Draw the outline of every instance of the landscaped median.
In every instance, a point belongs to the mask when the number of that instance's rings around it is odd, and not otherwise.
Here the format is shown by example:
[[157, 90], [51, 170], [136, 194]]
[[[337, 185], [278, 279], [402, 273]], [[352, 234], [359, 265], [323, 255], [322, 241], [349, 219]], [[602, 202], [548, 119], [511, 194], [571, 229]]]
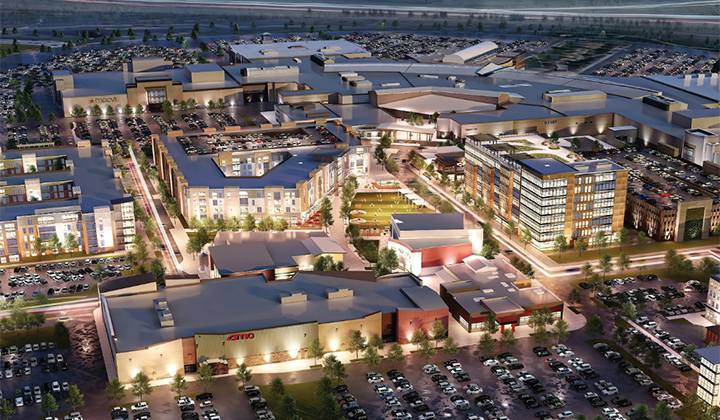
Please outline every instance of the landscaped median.
[[[321, 401], [315, 393], [318, 385], [318, 381], [310, 382], [296, 384], [284, 384], [285, 393], [291, 395], [296, 401], [297, 412], [300, 417], [304, 419], [310, 419], [317, 418]], [[266, 400], [268, 405], [268, 409], [274, 413], [279, 413], [280, 403], [283, 397], [282, 395], [276, 395], [271, 392], [271, 385], [261, 385], [259, 387], [262, 395]], [[335, 385], [335, 380], [332, 384]]]
[[621, 354], [625, 360], [633, 364], [637, 368], [650, 377], [653, 381], [679, 400], [684, 402], [685, 395], [671, 385], [664, 379], [654, 372], [654, 371], [638, 360], [623, 348], [613, 341], [604, 339], [592, 339], [585, 342], [591, 346], [597, 343], [604, 343], [606, 344], [615, 351]]

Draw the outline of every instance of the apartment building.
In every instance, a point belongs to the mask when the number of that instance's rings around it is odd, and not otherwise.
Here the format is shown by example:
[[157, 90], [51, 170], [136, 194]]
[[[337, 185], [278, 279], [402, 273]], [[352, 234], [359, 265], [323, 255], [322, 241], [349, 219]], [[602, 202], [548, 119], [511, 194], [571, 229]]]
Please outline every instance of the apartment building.
[[289, 223], [300, 224], [317, 211], [322, 198], [337, 191], [349, 176], [366, 177], [370, 163], [369, 146], [338, 147], [328, 146], [311, 146], [269, 150], [227, 151], [189, 156], [174, 136], [153, 136], [153, 148], [154, 158], [160, 177], [166, 182], [184, 217], [188, 220], [193, 217], [214, 219], [236, 217], [241, 218], [250, 213], [257, 218], [268, 216], [285, 219]]
[[698, 381], [697, 392], [698, 396], [709, 405], [720, 405], [720, 347], [708, 347], [696, 350], [701, 359], [700, 368], [700, 373]]
[[466, 160], [465, 183], [466, 189], [474, 198], [482, 197], [486, 205], [494, 208], [496, 217], [502, 224], [507, 224], [512, 220], [520, 229], [529, 228], [532, 234], [532, 245], [541, 250], [551, 249], [554, 239], [562, 233], [572, 241], [580, 237], [591, 239], [596, 232], [603, 231], [610, 235], [622, 228], [627, 184], [627, 170], [606, 159], [571, 163], [564, 163], [553, 158], [537, 157], [521, 152], [518, 147], [510, 143], [499, 142], [493, 136], [485, 135], [466, 140]]
[[[0, 263], [19, 262], [38, 255], [33, 246], [38, 236], [46, 243], [52, 235], [57, 235], [63, 246], [61, 251], [90, 254], [130, 249], [135, 232], [135, 224], [132, 197], [123, 193], [110, 161], [101, 148], [84, 147], [35, 150], [31, 152], [6, 152], [0, 155]], [[71, 234], [77, 239], [77, 248], [65, 249], [65, 238]], [[51, 254], [55, 251], [49, 249], [44, 253]]]

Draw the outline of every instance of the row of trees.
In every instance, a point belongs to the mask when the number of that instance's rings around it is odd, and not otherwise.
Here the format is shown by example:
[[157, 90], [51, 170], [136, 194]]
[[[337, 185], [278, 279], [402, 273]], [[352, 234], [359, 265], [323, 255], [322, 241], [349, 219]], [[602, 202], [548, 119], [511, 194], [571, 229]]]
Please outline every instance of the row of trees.
[[42, 261], [42, 257], [47, 251], [51, 251], [55, 254], [58, 254], [62, 250], [69, 253], [71, 257], [73, 252], [80, 246], [76, 235], [69, 233], [65, 237], [62, 242], [57, 234], [52, 234], [45, 241], [41, 236], [37, 236], [33, 242], [32, 245], [33, 252], [37, 254]]

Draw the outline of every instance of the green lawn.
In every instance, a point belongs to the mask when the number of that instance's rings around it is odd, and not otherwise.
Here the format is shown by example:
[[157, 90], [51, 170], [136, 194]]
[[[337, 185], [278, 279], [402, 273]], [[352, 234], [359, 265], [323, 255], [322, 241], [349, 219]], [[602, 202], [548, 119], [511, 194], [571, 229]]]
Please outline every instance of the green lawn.
[[[42, 342], [53, 342], [60, 343], [64, 341], [55, 336], [55, 327], [42, 327], [38, 329], [33, 328], [28, 332], [24, 330], [12, 332], [6, 332], [0, 335], [0, 347], [18, 346], [28, 344], [38, 344]], [[59, 343], [58, 346], [60, 348]]]
[[669, 321], [672, 322], [672, 323], [680, 325], [693, 325], [691, 322], [684, 318], [677, 318]]
[[[660, 252], [665, 252], [671, 248], [677, 250], [705, 246], [720, 245], [720, 238], [716, 236], [710, 236], [709, 238], [680, 242], [669, 241], [661, 242], [653, 242], [643, 245], [627, 245], [622, 247], [622, 251], [631, 256], [641, 254]], [[558, 263], [569, 263], [574, 262], [589, 261], [593, 262], [597, 261], [602, 254], [608, 254], [615, 258], [621, 251], [619, 246], [613, 246], [602, 250], [595, 248], [582, 252], [582, 255], [575, 251], [570, 251], [560, 254], [553, 252], [547, 252], [546, 255]]]
[[351, 217], [365, 219], [365, 223], [359, 223], [359, 227], [364, 228], [376, 228], [383, 229], [390, 225], [391, 215], [395, 213], [414, 213], [419, 212], [412, 203], [407, 203], [403, 195], [395, 192], [373, 193], [357, 193], [352, 203], [352, 210], [357, 210], [364, 211], [366, 214], [355, 214]]
[[[33, 51], [39, 51], [40, 47], [40, 45], [36, 45], [22, 44], [18, 43], [19, 52], [21, 53]], [[0, 49], [5, 50], [9, 49], [8, 48], [12, 49], [12, 44], [8, 44], [2, 43], [4, 44], [0, 44]], [[11, 53], [14, 54], [16, 53]]]
[[[317, 418], [318, 408], [321, 402], [314, 393], [317, 387], [317, 381], [297, 384], [285, 384], [286, 393], [292, 395], [296, 401], [299, 416], [305, 419]], [[274, 413], [278, 413], [281, 397], [279, 398], [271, 393], [269, 385], [263, 385], [259, 387], [261, 392], [268, 404], [268, 408]]]

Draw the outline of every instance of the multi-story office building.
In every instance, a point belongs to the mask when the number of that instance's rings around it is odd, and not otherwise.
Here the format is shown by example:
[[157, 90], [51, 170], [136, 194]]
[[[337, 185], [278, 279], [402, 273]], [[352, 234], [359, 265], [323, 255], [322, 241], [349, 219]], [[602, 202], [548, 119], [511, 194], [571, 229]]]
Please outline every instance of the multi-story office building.
[[[130, 249], [135, 232], [135, 224], [132, 197], [124, 193], [109, 158], [105, 156], [103, 149], [96, 147], [82, 147], [80, 148], [41, 149], [30, 152], [6, 152], [0, 155], [0, 263], [20, 262], [27, 258], [37, 256], [33, 246], [37, 236], [47, 242], [53, 234], [57, 235], [64, 251], [88, 254]], [[73, 249], [65, 249], [65, 238], [70, 234], [74, 235], [78, 246]]]
[[713, 347], [708, 347], [696, 350], [696, 352], [700, 357], [700, 373], [698, 381], [697, 392], [698, 396], [709, 405], [720, 405], [720, 347], [717, 346]]
[[525, 153], [517, 153], [517, 147], [509, 143], [498, 142], [494, 137], [488, 135], [466, 140], [466, 164], [465, 183], [467, 191], [475, 198], [482, 197], [486, 206], [492, 206], [496, 216], [505, 225], [512, 220], [520, 229], [529, 228], [533, 238], [532, 244], [540, 250], [550, 249], [555, 238], [562, 233], [572, 241], [582, 236], [590, 240], [600, 230], [610, 235], [622, 228], [627, 184], [627, 170], [607, 159], [572, 163], [564, 163], [552, 158], [537, 158]]
[[285, 149], [242, 151], [226, 151], [189, 156], [175, 136], [153, 136], [154, 160], [160, 175], [177, 201], [180, 211], [186, 219], [197, 218], [228, 219], [234, 216], [240, 218], [252, 213], [256, 218], [268, 216], [285, 218], [288, 223], [301, 223], [316, 212], [322, 198], [338, 190], [349, 176], [365, 177], [369, 169], [370, 157], [368, 146], [337, 147], [329, 146], [310, 146]]
[[716, 325], [720, 325], [720, 275], [711, 275], [708, 286], [708, 297], [706, 303], [706, 307], [705, 318]]

